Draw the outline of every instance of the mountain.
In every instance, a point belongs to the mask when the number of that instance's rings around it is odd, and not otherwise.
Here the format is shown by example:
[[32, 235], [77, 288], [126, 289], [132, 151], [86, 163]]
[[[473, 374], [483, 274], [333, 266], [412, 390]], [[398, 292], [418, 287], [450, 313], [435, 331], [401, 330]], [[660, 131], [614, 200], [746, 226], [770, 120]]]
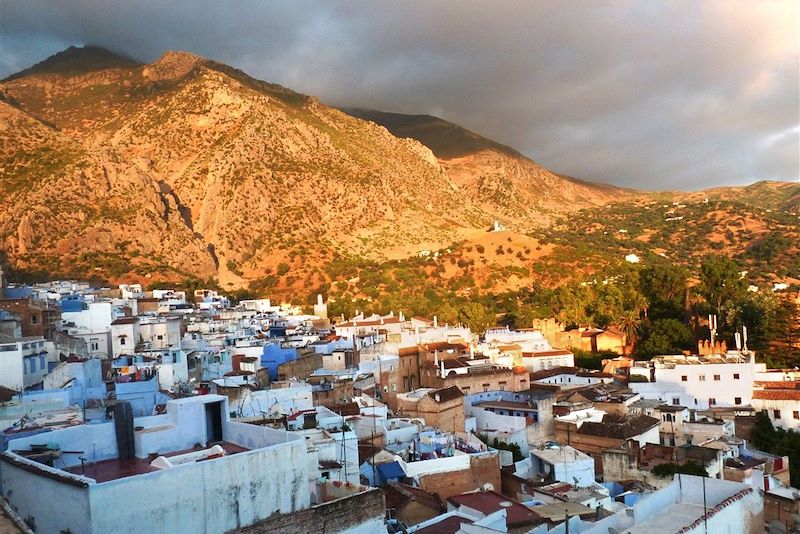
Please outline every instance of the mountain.
[[517, 151], [443, 119], [427, 115], [411, 115], [359, 109], [346, 109], [351, 115], [380, 124], [396, 136], [415, 139], [430, 148], [451, 177], [469, 196], [473, 203], [508, 226], [528, 231], [553, 220], [553, 215], [618, 201], [624, 198], [637, 196], [636, 192], [602, 184], [591, 183], [554, 173], [522, 155]]
[[[606, 263], [626, 246], [589, 233], [590, 225], [631, 222], [645, 202], [678, 200], [679, 194], [650, 195], [570, 178], [551, 172], [512, 149], [436, 117], [336, 109], [284, 87], [255, 79], [235, 68], [183, 52], [168, 52], [149, 65], [94, 47], [71, 48], [0, 82], [0, 258], [19, 276], [58, 276], [152, 283], [197, 280], [217, 282], [225, 289], [246, 287], [274, 297], [308, 295], [321, 291], [350, 302], [369, 301], [401, 293], [434, 301], [446, 290], [462, 295], [499, 292], [527, 287], [535, 281], [559, 283], [549, 268], [569, 266], [564, 276], [576, 276], [598, 268], [598, 251]], [[798, 194], [790, 185], [754, 185], [746, 200], [761, 209], [796, 210]], [[736, 204], [743, 213], [754, 208], [740, 204], [742, 192], [726, 189], [707, 193], [724, 206]], [[758, 240], [768, 234], [773, 216], [766, 216], [730, 248], [738, 254], [748, 235]], [[702, 241], [698, 227], [685, 230]], [[502, 231], [488, 231], [497, 220]]]
[[[548, 213], [563, 213], [598, 201], [579, 197], [593, 188], [558, 177], [509, 149], [442, 121], [459, 138], [474, 140], [457, 158], [437, 158], [430, 148], [410, 137], [397, 137], [385, 128], [324, 105], [314, 98], [250, 77], [237, 69], [184, 52], [167, 52], [153, 64], [141, 64], [97, 47], [72, 48], [0, 82], [0, 172], [3, 178], [0, 205], [0, 249], [14, 269], [82, 277], [93, 275], [114, 281], [134, 279], [218, 278], [224, 285], [239, 286], [279, 275], [285, 289], [310, 287], [325, 282], [323, 267], [335, 257], [355, 256], [378, 260], [407, 257], [482, 235], [495, 218], [518, 230], [530, 230]], [[575, 199], [575, 206], [561, 202], [566, 197]], [[438, 152], [444, 145], [427, 140]]]

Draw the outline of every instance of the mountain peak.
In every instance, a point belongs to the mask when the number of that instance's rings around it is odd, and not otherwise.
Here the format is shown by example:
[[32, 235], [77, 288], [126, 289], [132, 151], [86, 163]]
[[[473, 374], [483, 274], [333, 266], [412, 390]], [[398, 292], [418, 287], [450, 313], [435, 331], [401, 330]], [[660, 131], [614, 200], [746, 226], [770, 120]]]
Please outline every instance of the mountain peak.
[[430, 148], [438, 158], [445, 159], [459, 158], [485, 150], [493, 150], [514, 157], [521, 157], [520, 153], [514, 149], [491, 140], [467, 129], [435, 116], [421, 114], [413, 115], [363, 109], [351, 108], [342, 110], [353, 116], [380, 124], [396, 136], [413, 138]]
[[145, 67], [143, 71], [144, 76], [149, 79], [156, 80], [173, 79], [182, 77], [191, 71], [197, 66], [206, 61], [205, 59], [189, 52], [183, 51], [166, 51], [157, 61]]
[[128, 68], [138, 65], [136, 61], [101, 47], [92, 45], [87, 45], [82, 47], [71, 46], [24, 70], [10, 76], [5, 80], [10, 80], [36, 74], [54, 74], [68, 76], [73, 76], [99, 70], [114, 68]]

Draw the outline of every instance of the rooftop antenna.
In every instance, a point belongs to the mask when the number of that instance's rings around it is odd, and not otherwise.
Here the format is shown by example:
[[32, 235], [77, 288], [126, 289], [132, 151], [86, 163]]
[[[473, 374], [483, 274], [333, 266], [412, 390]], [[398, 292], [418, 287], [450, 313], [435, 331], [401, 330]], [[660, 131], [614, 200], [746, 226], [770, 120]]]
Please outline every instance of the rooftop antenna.
[[742, 335], [743, 349], [744, 351], [748, 351], [747, 344], [747, 338], [748, 340], [747, 334], [747, 330], [746, 326], [742, 326]]
[[710, 338], [712, 349], [712, 351], [715, 344], [715, 340], [717, 331], [717, 316], [714, 314], [709, 314], [708, 318], [709, 320]]

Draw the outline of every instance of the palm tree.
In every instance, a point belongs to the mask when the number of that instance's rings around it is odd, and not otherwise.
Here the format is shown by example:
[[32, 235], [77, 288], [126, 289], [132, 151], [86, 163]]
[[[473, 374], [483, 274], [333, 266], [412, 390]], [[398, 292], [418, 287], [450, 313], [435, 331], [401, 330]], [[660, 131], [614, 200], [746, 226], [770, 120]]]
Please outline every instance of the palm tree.
[[629, 310], [624, 312], [617, 320], [617, 324], [621, 331], [625, 334], [626, 338], [627, 344], [633, 347], [638, 339], [638, 332], [642, 322], [640, 316], [640, 312], [635, 310]]

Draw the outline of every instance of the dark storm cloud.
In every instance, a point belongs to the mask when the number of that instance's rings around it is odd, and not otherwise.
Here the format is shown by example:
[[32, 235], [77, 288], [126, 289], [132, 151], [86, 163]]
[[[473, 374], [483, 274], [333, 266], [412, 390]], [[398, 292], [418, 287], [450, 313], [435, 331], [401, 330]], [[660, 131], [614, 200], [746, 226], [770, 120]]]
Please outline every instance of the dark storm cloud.
[[0, 76], [11, 74], [71, 44], [96, 44], [150, 62], [167, 49], [183, 49], [236, 66], [255, 76], [315, 95], [332, 104], [438, 115], [514, 147], [556, 171], [592, 180], [651, 189], [693, 189], [765, 179], [797, 180], [800, 154], [798, 11], [797, 2], [653, 2], [649, 0], [610, 2], [378, 2], [158, 1], [128, 0], [124, 2], [0, 0]]

